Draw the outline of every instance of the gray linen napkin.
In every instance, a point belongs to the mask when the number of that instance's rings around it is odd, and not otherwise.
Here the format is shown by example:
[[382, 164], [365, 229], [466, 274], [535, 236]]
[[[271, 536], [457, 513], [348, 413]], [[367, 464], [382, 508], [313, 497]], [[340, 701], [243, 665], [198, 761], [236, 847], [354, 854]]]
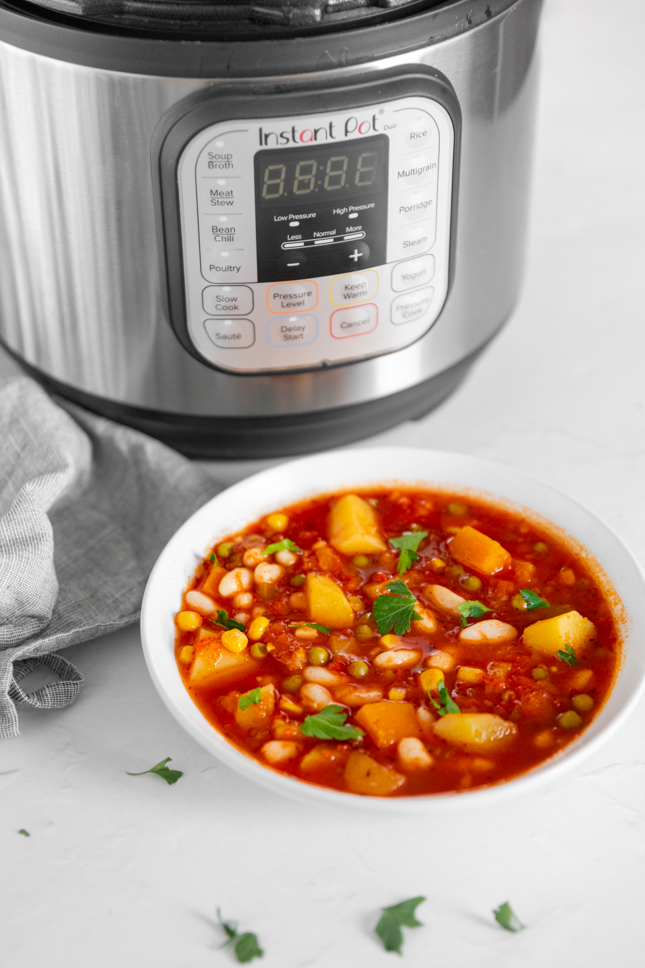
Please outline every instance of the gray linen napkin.
[[[145, 583], [158, 554], [179, 525], [204, 502], [222, 489], [201, 468], [149, 437], [66, 404], [63, 410], [32, 380], [21, 376], [0, 388], [0, 739], [19, 735], [16, 703], [25, 702], [40, 708], [58, 708], [75, 701], [83, 684], [82, 674], [56, 651], [122, 627], [137, 620]], [[27, 693], [19, 684], [38, 665], [46, 665], [60, 680]]]

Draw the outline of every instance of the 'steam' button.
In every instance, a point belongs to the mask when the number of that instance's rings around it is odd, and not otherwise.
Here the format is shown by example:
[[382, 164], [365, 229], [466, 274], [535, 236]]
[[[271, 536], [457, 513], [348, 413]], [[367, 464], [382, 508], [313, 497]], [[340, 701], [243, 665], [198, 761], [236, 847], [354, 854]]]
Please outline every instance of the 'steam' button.
[[338, 310], [332, 314], [330, 321], [331, 335], [336, 338], [343, 338], [362, 335], [372, 332], [376, 329], [378, 321], [377, 307], [373, 304], [368, 304], [364, 306]]

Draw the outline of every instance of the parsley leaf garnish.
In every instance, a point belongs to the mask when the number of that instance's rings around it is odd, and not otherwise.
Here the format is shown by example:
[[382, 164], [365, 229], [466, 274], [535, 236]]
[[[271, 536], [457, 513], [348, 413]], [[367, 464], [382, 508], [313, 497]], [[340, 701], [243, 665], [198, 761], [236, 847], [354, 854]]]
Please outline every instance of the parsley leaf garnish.
[[302, 549], [290, 539], [284, 539], [279, 542], [274, 543], [268, 546], [264, 551], [264, 555], [270, 555], [283, 550], [287, 550], [298, 553], [303, 553]]
[[217, 609], [217, 619], [209, 618], [208, 621], [214, 624], [220, 625], [228, 630], [235, 629], [245, 632], [245, 625], [232, 619], [229, 619], [226, 610]]
[[386, 951], [394, 951], [400, 954], [403, 941], [402, 926], [412, 927], [423, 926], [416, 918], [415, 912], [418, 905], [426, 899], [420, 896], [383, 909], [381, 917], [375, 929], [376, 933], [382, 942]]
[[528, 610], [532, 610], [550, 606], [548, 602], [529, 589], [521, 589], [520, 594], [526, 604]]
[[524, 925], [519, 920], [508, 902], [504, 902], [493, 912], [496, 921], [506, 930], [513, 932], [518, 932], [524, 929]]
[[211, 562], [212, 563], [214, 567], [218, 567], [219, 565], [218, 559], [216, 554], [213, 551], [209, 556], [209, 562]]
[[23, 828], [21, 828], [17, 833], [26, 837], [30, 837], [31, 836], [29, 832]]
[[422, 616], [415, 611], [417, 600], [402, 581], [396, 580], [387, 585], [386, 589], [393, 594], [384, 594], [378, 597], [374, 603], [373, 610], [373, 615], [381, 635], [386, 634], [394, 630], [395, 634], [400, 635], [410, 631], [412, 620], [421, 620]]
[[447, 690], [444, 681], [440, 680], [437, 687], [439, 696], [439, 702], [435, 701], [430, 694], [430, 690], [428, 688], [428, 696], [439, 716], [443, 716], [449, 713], [462, 713], [459, 707], [451, 698]]
[[482, 603], [476, 600], [463, 601], [455, 610], [459, 613], [461, 626], [466, 627], [468, 618], [479, 618], [487, 612], [492, 610]]
[[235, 955], [239, 963], [247, 963], [254, 959], [263, 957], [264, 951], [260, 948], [256, 934], [248, 932], [238, 935], [236, 926], [223, 922], [219, 907], [217, 910], [217, 917], [220, 925], [226, 934], [228, 939], [222, 947], [233, 944]]
[[304, 735], [324, 740], [333, 739], [343, 741], [363, 737], [363, 731], [350, 725], [344, 725], [348, 714], [343, 711], [343, 707], [337, 704], [330, 704], [318, 713], [306, 717], [301, 727], [301, 731]]
[[579, 662], [573, 647], [565, 643], [565, 650], [557, 650], [556, 656], [566, 663], [570, 666], [579, 666]]
[[331, 634], [331, 630], [325, 626], [315, 622], [306, 622], [293, 622], [289, 623], [289, 627], [301, 627], [305, 626], [314, 628], [316, 631], [321, 632], [325, 634]]
[[137, 773], [133, 773], [126, 771], [127, 775], [136, 776], [151, 773], [158, 775], [170, 785], [176, 783], [180, 777], [184, 776], [183, 772], [176, 770], [169, 769], [165, 766], [171, 759], [171, 757], [167, 757], [148, 770]]
[[398, 573], [401, 577], [419, 557], [417, 553], [419, 545], [424, 538], [428, 536], [428, 532], [422, 531], [417, 532], [406, 533], [397, 538], [389, 539], [390, 545], [400, 551], [398, 566]]
[[238, 703], [239, 708], [243, 711], [247, 710], [252, 705], [260, 704], [262, 700], [261, 691], [261, 687], [256, 687], [249, 692], [241, 696]]

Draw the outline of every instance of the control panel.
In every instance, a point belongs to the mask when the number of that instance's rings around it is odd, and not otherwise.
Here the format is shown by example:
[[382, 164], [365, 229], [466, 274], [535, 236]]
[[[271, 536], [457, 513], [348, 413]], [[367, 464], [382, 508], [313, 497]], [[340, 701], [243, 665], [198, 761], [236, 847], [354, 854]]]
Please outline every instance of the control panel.
[[448, 294], [455, 130], [450, 113], [439, 100], [415, 94], [385, 100], [361, 108], [278, 117], [238, 118], [209, 124], [188, 139], [177, 158], [176, 177], [187, 340], [201, 358], [219, 368], [238, 373], [262, 373], [324, 367], [391, 353], [418, 340], [436, 321]]

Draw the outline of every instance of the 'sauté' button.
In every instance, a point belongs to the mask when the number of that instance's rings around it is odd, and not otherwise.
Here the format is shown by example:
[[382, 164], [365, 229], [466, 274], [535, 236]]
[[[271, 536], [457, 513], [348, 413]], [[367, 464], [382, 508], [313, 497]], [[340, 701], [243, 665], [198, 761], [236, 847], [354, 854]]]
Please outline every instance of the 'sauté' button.
[[378, 313], [376, 305], [372, 304], [368, 305], [335, 311], [332, 315], [330, 321], [331, 335], [336, 338], [343, 338], [370, 333], [376, 329], [378, 320]]
[[252, 312], [254, 303], [252, 290], [249, 286], [221, 285], [214, 285], [204, 289], [202, 295], [204, 311], [212, 315], [242, 315]]
[[392, 271], [392, 290], [399, 292], [425, 285], [433, 279], [435, 268], [435, 261], [433, 255], [425, 255], [414, 259], [410, 259], [395, 265]]
[[255, 328], [251, 320], [239, 318], [221, 318], [219, 319], [208, 319], [204, 321], [205, 330], [211, 341], [219, 348], [232, 349], [248, 348], [255, 343]]

